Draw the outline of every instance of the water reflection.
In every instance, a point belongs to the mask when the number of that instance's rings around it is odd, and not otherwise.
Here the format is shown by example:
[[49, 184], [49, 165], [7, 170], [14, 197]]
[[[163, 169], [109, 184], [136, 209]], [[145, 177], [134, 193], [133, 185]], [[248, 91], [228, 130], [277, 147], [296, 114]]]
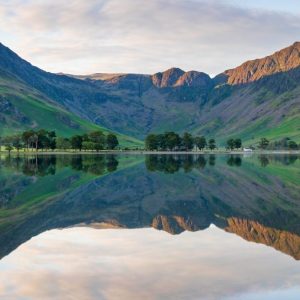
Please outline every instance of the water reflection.
[[227, 163], [230, 166], [235, 166], [240, 167], [242, 164], [242, 160], [241, 156], [236, 156], [232, 155], [228, 158]]
[[[176, 294], [181, 299], [205, 297], [215, 299], [239, 294], [241, 290], [252, 290], [259, 285], [260, 280], [266, 283], [266, 275], [263, 270], [268, 270], [269, 274], [282, 274], [270, 281], [270, 288], [293, 286], [299, 277], [296, 264], [300, 257], [300, 161], [298, 156], [282, 155], [278, 156], [204, 155], [155, 155], [143, 156], [84, 155], [0, 157], [0, 251], [2, 276], [18, 282], [13, 288], [24, 296], [27, 291], [20, 278], [30, 278], [32, 267], [37, 275], [34, 286], [43, 286], [43, 282], [56, 281], [59, 272], [64, 285], [71, 280], [68, 276], [83, 272], [81, 279], [90, 281], [96, 278], [102, 282], [101, 289], [95, 289], [92, 283], [94, 296], [82, 296], [81, 299], [106, 298], [100, 291], [105, 291], [109, 298], [120, 298], [120, 294], [111, 294], [108, 282], [103, 279], [106, 275], [125, 299], [149, 298], [153, 295], [162, 298], [174, 298]], [[154, 280], [154, 271], [164, 269], [165, 282], [160, 286], [158, 281], [150, 295], [137, 290], [132, 294], [132, 283], [140, 279], [143, 287]], [[66, 266], [62, 263], [71, 255], [71, 262], [90, 262], [86, 264], [79, 264], [67, 274], [63, 273]], [[0, 284], [0, 295], [10, 296], [11, 280], [8, 285]], [[34, 296], [41, 299], [53, 298], [56, 291], [52, 290], [45, 294], [39, 293]], [[61, 264], [57, 265], [56, 273], [49, 275], [49, 268], [58, 261], [57, 252], [61, 255]], [[51, 236], [52, 232], [44, 233], [50, 229], [76, 227]], [[252, 281], [246, 275], [241, 283], [239, 270], [243, 264], [243, 272], [250, 272]], [[62, 290], [57, 298], [71, 298], [83, 292], [78, 290], [76, 294], [66, 295]], [[92, 275], [86, 270], [93, 270], [94, 261], [103, 264]], [[65, 243], [70, 230], [77, 236]], [[73, 246], [79, 243], [83, 250], [76, 253]], [[152, 228], [166, 232], [171, 235], [151, 230], [145, 228]], [[223, 282], [220, 288], [214, 288], [213, 284]], [[28, 264], [26, 268], [19, 264], [25, 260]], [[293, 278], [287, 276], [288, 271], [293, 270]], [[226, 272], [222, 270], [221, 266], [227, 263]], [[44, 266], [45, 274], [39, 268], [40, 264]], [[138, 265], [144, 273], [144, 277], [138, 271]], [[238, 276], [227, 277], [236, 271]], [[124, 269], [114, 272], [121, 265]], [[185, 286], [184, 292], [180, 287], [180, 283]], [[266, 245], [268, 250], [258, 244]], [[104, 275], [99, 269], [106, 270]], [[283, 284], [284, 277], [289, 279]], [[113, 231], [108, 228], [121, 229]], [[37, 257], [38, 261], [31, 261]]]
[[[28, 176], [40, 176], [55, 175], [57, 168], [70, 167], [74, 170], [81, 171], [97, 175], [102, 175], [108, 172], [113, 172], [117, 170], [119, 162], [117, 155], [62, 155], [58, 156], [52, 155], [37, 156], [33, 155], [19, 156], [5, 156], [0, 159], [0, 168], [5, 167], [20, 172]], [[207, 166], [215, 166], [217, 161], [217, 155], [184, 155], [151, 155], [145, 156], [145, 165], [149, 171], [158, 171], [171, 174], [177, 172], [181, 169], [188, 173], [195, 169], [202, 169]], [[279, 163], [287, 166], [295, 163], [299, 157], [298, 155], [259, 155], [254, 158], [260, 162], [261, 167], [266, 167], [271, 163]], [[221, 158], [221, 166], [224, 161], [224, 157], [228, 166], [234, 167], [238, 167], [242, 166], [243, 159], [246, 158], [242, 155], [228, 155]]]
[[79, 171], [90, 173], [97, 175], [103, 175], [106, 171], [111, 172], [117, 171], [118, 165], [118, 159], [113, 155], [101, 155], [97, 156], [87, 155], [74, 155], [56, 156], [52, 155], [38, 156], [33, 156], [27, 155], [25, 156], [8, 156], [0, 161], [0, 166], [6, 167], [22, 173], [28, 176], [37, 176], [41, 177], [49, 175], [55, 175], [56, 171], [56, 168], [70, 167], [74, 170]]
[[265, 244], [292, 256], [296, 259], [300, 259], [300, 206], [299, 161], [297, 156], [262, 156], [256, 157], [201, 155], [163, 155], [135, 156], [91, 155], [70, 156], [4, 157], [0, 160], [0, 257], [5, 256], [28, 239], [46, 230], [84, 224], [101, 228], [114, 227], [137, 228], [152, 227], [174, 234], [178, 234], [186, 230], [191, 231], [203, 230], [214, 224], [228, 232], [235, 233], [247, 240]]

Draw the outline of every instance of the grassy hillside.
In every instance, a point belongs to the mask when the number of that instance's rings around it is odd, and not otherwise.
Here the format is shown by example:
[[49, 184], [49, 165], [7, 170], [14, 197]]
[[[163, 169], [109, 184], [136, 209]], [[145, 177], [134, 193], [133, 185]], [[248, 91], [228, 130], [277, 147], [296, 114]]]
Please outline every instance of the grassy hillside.
[[[281, 84], [284, 76], [289, 76], [286, 74], [282, 74], [275, 77], [266, 78], [263, 82], [257, 82], [246, 85], [232, 87], [229, 93], [219, 103], [215, 104], [212, 97], [203, 110], [198, 125], [192, 130], [196, 134], [203, 134], [214, 137], [218, 140], [219, 143], [224, 144], [228, 138], [242, 138], [245, 145], [256, 144], [260, 138], [265, 137], [273, 141], [288, 137], [300, 143], [300, 88], [291, 84], [286, 85], [283, 90], [276, 90], [276, 87]], [[225, 86], [218, 89], [225, 90], [229, 87]], [[300, 71], [298, 70], [298, 76], [300, 76]]]
[[[67, 137], [77, 134], [80, 134], [97, 130], [101, 130], [106, 133], [109, 133], [108, 129], [101, 127], [83, 119], [67, 111], [38, 92], [30, 88], [5, 72], [0, 72], [0, 136], [4, 136], [14, 134], [29, 129], [36, 129], [43, 128], [49, 130], [55, 130], [58, 136]], [[139, 140], [125, 136], [126, 135], [117, 134], [121, 145], [124, 147], [134, 147], [142, 144]]]

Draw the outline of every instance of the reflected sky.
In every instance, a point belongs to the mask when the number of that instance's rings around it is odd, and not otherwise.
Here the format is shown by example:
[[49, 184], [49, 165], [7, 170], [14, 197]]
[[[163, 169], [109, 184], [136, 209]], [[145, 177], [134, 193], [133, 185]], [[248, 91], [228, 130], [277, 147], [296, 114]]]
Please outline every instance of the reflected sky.
[[174, 236], [152, 229], [116, 229], [100, 230], [89, 228], [74, 228], [48, 231], [30, 240], [0, 262], [0, 291], [3, 299], [198, 299], [284, 299], [298, 299], [300, 291], [300, 265], [287, 255], [283, 255], [271, 248], [253, 243], [249, 243], [238, 237], [212, 226], [207, 230], [194, 233], [187, 232]]

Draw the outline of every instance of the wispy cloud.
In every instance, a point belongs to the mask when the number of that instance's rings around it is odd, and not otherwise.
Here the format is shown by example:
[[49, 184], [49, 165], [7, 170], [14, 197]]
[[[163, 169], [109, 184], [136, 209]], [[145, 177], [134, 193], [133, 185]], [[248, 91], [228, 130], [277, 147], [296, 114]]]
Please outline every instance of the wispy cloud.
[[149, 1], [133, 0], [77, 0], [70, 2], [55, 0], [13, 0], [1, 2], [0, 11], [1, 40], [21, 55], [35, 64], [50, 71], [76, 73], [111, 72], [130, 72], [153, 73], [176, 65], [187, 70], [194, 69], [216, 74], [228, 68], [233, 67], [247, 59], [262, 56], [294, 42], [298, 38], [300, 30], [299, 16], [287, 12], [263, 9], [257, 10], [253, 7], [242, 7], [234, 4], [234, 1], [217, 0], [213, 1], [203, 0], [153, 0]]

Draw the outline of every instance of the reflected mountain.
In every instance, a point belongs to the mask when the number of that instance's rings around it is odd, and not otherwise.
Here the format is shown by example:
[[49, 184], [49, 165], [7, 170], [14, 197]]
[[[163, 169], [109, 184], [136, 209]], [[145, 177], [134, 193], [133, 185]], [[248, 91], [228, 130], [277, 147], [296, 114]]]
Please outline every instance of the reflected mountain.
[[213, 224], [228, 232], [237, 234], [246, 240], [270, 246], [299, 260], [300, 256], [300, 161], [298, 156], [258, 156], [172, 155], [127, 156], [98, 155], [92, 156], [88, 155], [76, 156], [64, 156], [0, 157], [0, 257], [5, 256], [32, 237], [47, 230], [77, 226], [90, 226], [96, 228], [139, 228], [152, 227], [173, 234], [178, 234], [186, 230], [191, 231], [203, 230]]

